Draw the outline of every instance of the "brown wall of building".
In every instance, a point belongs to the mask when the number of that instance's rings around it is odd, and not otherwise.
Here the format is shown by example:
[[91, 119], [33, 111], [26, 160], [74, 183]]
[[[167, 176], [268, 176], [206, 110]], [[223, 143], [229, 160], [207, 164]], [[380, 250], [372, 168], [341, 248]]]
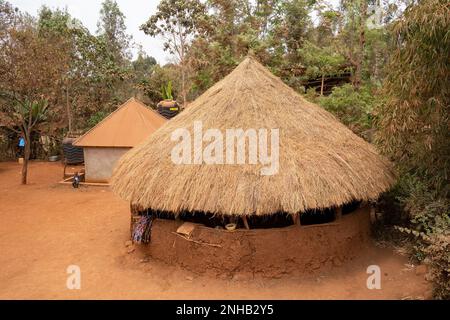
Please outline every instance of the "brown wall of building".
[[200, 273], [212, 273], [216, 276], [231, 276], [237, 273], [242, 273], [250, 276], [277, 277], [288, 274], [308, 275], [316, 271], [341, 265], [347, 260], [355, 257], [365, 249], [370, 238], [370, 230], [369, 207], [363, 207], [343, 216], [340, 220], [327, 224], [303, 226], [295, 225], [283, 228], [245, 230], [241, 228], [231, 232], [224, 230], [205, 227], [201, 225], [195, 228], [189, 240], [183, 239], [175, 233], [183, 221], [156, 219], [152, 229], [151, 243], [147, 245], [141, 245], [137, 248], [147, 253], [154, 259], [161, 260], [171, 265], [178, 264], [192, 271]]
[[85, 170], [86, 182], [108, 182], [111, 177], [114, 167], [117, 161], [123, 154], [127, 152], [131, 148], [103, 147], [84, 147]]

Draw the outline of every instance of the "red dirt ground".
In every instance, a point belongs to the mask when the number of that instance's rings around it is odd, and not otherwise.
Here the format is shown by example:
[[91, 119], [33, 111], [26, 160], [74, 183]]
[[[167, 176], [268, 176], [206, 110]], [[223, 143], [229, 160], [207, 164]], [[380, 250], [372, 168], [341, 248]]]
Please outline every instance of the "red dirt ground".
[[[416, 271], [414, 266], [409, 265], [406, 257], [400, 255], [392, 248], [381, 248], [374, 245], [358, 258], [327, 273], [274, 279], [219, 279], [193, 274], [178, 267], [165, 265], [151, 260], [144, 262], [137, 252], [128, 253], [125, 244], [129, 236], [129, 205], [115, 196], [105, 187], [81, 187], [75, 190], [69, 185], [57, 184], [62, 174], [62, 166], [58, 163], [32, 162], [29, 171], [29, 185], [23, 186], [19, 184], [21, 167], [18, 163], [0, 163], [0, 299], [422, 299], [430, 297], [430, 286], [424, 279], [424, 275]], [[366, 268], [373, 264], [380, 265], [382, 274], [381, 290], [369, 290], [366, 286]], [[81, 269], [81, 290], [66, 289], [67, 270], [68, 265], [78, 265]]]

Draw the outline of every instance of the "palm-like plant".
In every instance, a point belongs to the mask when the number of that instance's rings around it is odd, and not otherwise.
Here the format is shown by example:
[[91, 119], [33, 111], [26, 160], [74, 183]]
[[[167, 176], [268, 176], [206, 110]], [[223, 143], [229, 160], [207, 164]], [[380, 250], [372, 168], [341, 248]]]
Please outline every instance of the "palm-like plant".
[[164, 84], [161, 88], [161, 93], [164, 100], [173, 100], [172, 87], [172, 81], [169, 81], [167, 85], [168, 86], [164, 86]]
[[19, 126], [23, 126], [22, 122], [26, 121], [31, 128], [40, 123], [46, 120], [49, 108], [48, 109], [49, 105], [47, 100], [43, 99], [44, 100], [26, 100], [23, 102], [15, 102], [13, 108], [13, 112], [12, 116], [17, 124], [19, 124]]
[[3, 93], [0, 96], [4, 98], [7, 102], [0, 115], [2, 119], [10, 128], [23, 136], [25, 140], [25, 150], [22, 172], [22, 184], [26, 184], [27, 178], [28, 161], [30, 156], [30, 139], [33, 129], [39, 124], [47, 121], [49, 113], [49, 102], [45, 99], [28, 99], [26, 98], [22, 99]]

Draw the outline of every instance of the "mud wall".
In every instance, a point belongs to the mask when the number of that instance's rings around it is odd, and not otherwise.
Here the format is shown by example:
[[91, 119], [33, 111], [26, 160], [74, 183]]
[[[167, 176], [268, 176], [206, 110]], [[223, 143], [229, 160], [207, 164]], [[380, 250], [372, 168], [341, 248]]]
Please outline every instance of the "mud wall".
[[339, 221], [327, 224], [306, 226], [293, 225], [283, 228], [247, 230], [239, 229], [231, 232], [226, 230], [209, 228], [202, 226], [196, 227], [191, 236], [190, 241], [177, 235], [176, 230], [184, 222], [171, 220], [155, 219], [152, 231], [152, 242], [148, 245], [139, 245], [138, 249], [148, 254], [154, 259], [161, 260], [169, 264], [176, 264], [197, 273], [211, 273], [217, 276], [232, 276], [237, 273], [250, 276], [278, 277], [288, 274], [308, 274], [334, 266], [341, 266], [346, 260], [351, 259], [364, 249], [370, 237], [370, 227], [369, 208], [365, 207], [343, 216]]
[[86, 180], [88, 182], [107, 182], [110, 180], [113, 170], [118, 159], [125, 153], [131, 149], [129, 148], [103, 147], [84, 147], [85, 170]]

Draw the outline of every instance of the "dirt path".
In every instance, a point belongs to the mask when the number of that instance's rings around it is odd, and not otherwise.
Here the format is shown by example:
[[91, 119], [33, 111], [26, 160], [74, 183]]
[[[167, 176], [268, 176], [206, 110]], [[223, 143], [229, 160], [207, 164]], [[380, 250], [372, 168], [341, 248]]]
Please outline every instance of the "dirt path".
[[[154, 261], [143, 263], [137, 253], [127, 254], [125, 244], [129, 234], [129, 223], [128, 204], [115, 196], [105, 187], [83, 187], [74, 190], [71, 186], [56, 184], [61, 179], [62, 169], [61, 164], [33, 162], [30, 168], [29, 186], [20, 186], [20, 166], [15, 163], [0, 163], [0, 299], [202, 299], [395, 299], [410, 298], [421, 299], [429, 296], [430, 290], [423, 274], [417, 275], [415, 269], [408, 266], [407, 258], [394, 253], [392, 249], [373, 248], [357, 259], [328, 273], [313, 277], [295, 278], [240, 280], [221, 280], [193, 274], [177, 267], [164, 265]], [[366, 286], [366, 267], [372, 264], [380, 265], [382, 272], [381, 290], [369, 290]], [[81, 269], [81, 290], [70, 290], [66, 288], [66, 268], [70, 265], [78, 265]]]

